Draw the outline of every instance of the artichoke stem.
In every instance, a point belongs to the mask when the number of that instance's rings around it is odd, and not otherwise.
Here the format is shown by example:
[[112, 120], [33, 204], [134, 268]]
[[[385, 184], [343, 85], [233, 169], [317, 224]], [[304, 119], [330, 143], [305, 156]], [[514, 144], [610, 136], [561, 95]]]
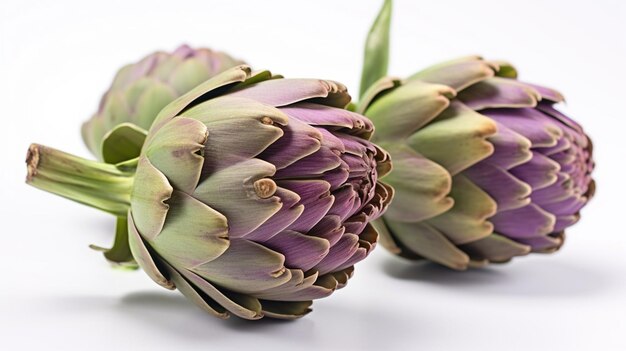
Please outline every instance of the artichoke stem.
[[31, 144], [28, 151], [26, 160], [28, 173], [26, 183], [43, 190], [104, 211], [120, 217], [125, 217], [130, 206], [130, 197], [133, 181], [134, 173], [123, 171], [113, 165], [85, 159], [51, 148], [37, 144]]

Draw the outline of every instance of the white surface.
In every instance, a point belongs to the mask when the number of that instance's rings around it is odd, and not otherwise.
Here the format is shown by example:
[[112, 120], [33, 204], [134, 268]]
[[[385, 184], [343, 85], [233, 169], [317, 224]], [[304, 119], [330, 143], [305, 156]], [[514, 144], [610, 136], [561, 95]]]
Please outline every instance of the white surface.
[[624, 101], [626, 53], [626, 4], [622, 1], [396, 1], [394, 17], [391, 73], [405, 76], [428, 64], [461, 55], [479, 53], [487, 57], [509, 59], [517, 65], [523, 79], [559, 88], [569, 100], [566, 110], [583, 124], [595, 141], [598, 167], [595, 176], [599, 186], [597, 197], [583, 213], [583, 220], [569, 231], [568, 242], [558, 255], [524, 257], [507, 265], [458, 274], [432, 265], [414, 266], [394, 258], [379, 247], [369, 259], [357, 265], [356, 274], [347, 287], [331, 297], [314, 303], [314, 312], [297, 322], [218, 320], [204, 314], [176, 292], [168, 292], [155, 285], [141, 272], [111, 271], [99, 254], [86, 248], [89, 243], [108, 245], [113, 218], [26, 186], [23, 159], [29, 143], [34, 141], [87, 156], [79, 134], [79, 124], [94, 111], [98, 100], [118, 67], [156, 49], [172, 50], [181, 42], [228, 51], [256, 65], [290, 76], [333, 78], [357, 91], [363, 41], [380, 1], [176, 1], [174, 8], [149, 1], [109, 1], [98, 4], [82, 1], [4, 1], [0, 2], [0, 94], [1, 98], [0, 181], [2, 231], [0, 235], [0, 347], [4, 350], [152, 350], [283, 349], [290, 347], [301, 349], [540, 350], [626, 350], [626, 238], [624, 226], [626, 159]]

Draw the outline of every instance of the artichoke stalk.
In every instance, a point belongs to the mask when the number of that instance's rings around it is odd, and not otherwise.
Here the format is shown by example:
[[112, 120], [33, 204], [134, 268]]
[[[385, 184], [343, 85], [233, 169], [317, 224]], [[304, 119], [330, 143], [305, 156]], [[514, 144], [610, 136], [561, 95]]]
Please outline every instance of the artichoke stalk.
[[138, 130], [148, 130], [160, 110], [172, 101], [208, 79], [226, 70], [244, 63], [225, 53], [204, 48], [194, 49], [186, 45], [182, 45], [171, 53], [160, 51], [150, 54], [135, 63], [124, 66], [117, 73], [109, 89], [102, 97], [97, 111], [82, 127], [83, 140], [91, 152], [99, 159], [103, 159], [102, 143], [108, 133], [118, 125], [124, 123], [132, 124]]
[[343, 108], [351, 101], [344, 86], [336, 82], [310, 79], [281, 79], [265, 71], [254, 73], [246, 66], [237, 66], [203, 83], [162, 109], [147, 135], [121, 124], [110, 133], [111, 144], [144, 145], [140, 148], [110, 149], [108, 156], [116, 165], [84, 160], [34, 143], [28, 155], [28, 182], [36, 187], [103, 210], [128, 221], [120, 225], [114, 247], [107, 251], [107, 258], [132, 257], [155, 282], [168, 289], [176, 288], [206, 311], [222, 319], [232, 314], [247, 319], [258, 319], [264, 316], [289, 319], [303, 316], [310, 311], [311, 300], [321, 298], [344, 286], [352, 275], [354, 264], [365, 258], [377, 243], [378, 234], [370, 223], [384, 212], [392, 196], [392, 190], [377, 179], [390, 171], [388, 153], [369, 141], [374, 127], [367, 118]]
[[[578, 221], [580, 209], [593, 197], [595, 186], [591, 173], [594, 167], [591, 141], [580, 125], [557, 110], [554, 105], [563, 101], [563, 96], [555, 90], [519, 81], [514, 67], [504, 62], [488, 61], [476, 56], [462, 58], [432, 66], [406, 79], [383, 77], [387, 63], [391, 1], [386, 1], [371, 31], [366, 44], [361, 100], [356, 110], [373, 120], [377, 130], [374, 140], [389, 152], [394, 162], [394, 170], [385, 180], [396, 189], [397, 194], [387, 213], [374, 224], [381, 233], [381, 244], [393, 253], [409, 259], [426, 259], [460, 270], [495, 262], [506, 262], [514, 257], [534, 252], [548, 253], [560, 249], [565, 238], [565, 229]], [[369, 67], [380, 67], [366, 73]]]

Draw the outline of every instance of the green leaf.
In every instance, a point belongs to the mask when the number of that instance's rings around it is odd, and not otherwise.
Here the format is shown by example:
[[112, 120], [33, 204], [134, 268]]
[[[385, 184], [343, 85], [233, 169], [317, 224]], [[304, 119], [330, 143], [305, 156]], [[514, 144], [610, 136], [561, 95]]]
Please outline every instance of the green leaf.
[[118, 217], [117, 219], [115, 239], [112, 248], [109, 249], [100, 247], [95, 245], [90, 245], [91, 248], [97, 251], [102, 251], [106, 259], [116, 268], [131, 269], [135, 269], [139, 268], [131, 253], [128, 238], [128, 221], [126, 217]]
[[392, 0], [385, 0], [381, 9], [370, 30], [365, 44], [364, 59], [360, 89], [360, 96], [362, 96], [369, 87], [375, 82], [387, 74], [389, 58], [389, 41], [392, 4]]
[[106, 163], [115, 164], [119, 163], [138, 157], [146, 137], [147, 133], [145, 130], [134, 124], [130, 123], [123, 123], [118, 125], [106, 134], [103, 138], [101, 149], [101, 152], [103, 159]]

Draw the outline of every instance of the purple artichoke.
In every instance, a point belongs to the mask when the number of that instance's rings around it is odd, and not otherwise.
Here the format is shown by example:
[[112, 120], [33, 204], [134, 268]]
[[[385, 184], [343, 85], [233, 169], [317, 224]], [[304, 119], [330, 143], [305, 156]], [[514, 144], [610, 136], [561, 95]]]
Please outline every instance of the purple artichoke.
[[383, 78], [369, 89], [358, 111], [371, 118], [378, 130], [374, 141], [389, 151], [394, 162], [394, 170], [386, 179], [395, 189], [397, 194], [393, 204], [377, 227], [381, 230], [381, 243], [393, 253], [412, 259], [425, 258], [456, 269], [508, 261], [513, 257], [533, 252], [553, 252], [562, 246], [565, 235], [564, 230], [579, 220], [579, 211], [594, 194], [595, 185], [590, 175], [594, 167], [591, 142], [581, 126], [554, 108], [554, 104], [563, 101], [563, 96], [554, 90], [518, 81], [515, 69], [507, 64], [470, 57], [439, 64], [416, 74], [405, 81]]
[[102, 147], [102, 141], [111, 130], [118, 125], [125, 123], [132, 124], [144, 130], [148, 130], [159, 111], [168, 104], [177, 98], [208, 79], [226, 70], [244, 63], [222, 52], [209, 50], [205, 48], [193, 49], [186, 45], [182, 45], [171, 53], [159, 51], [146, 56], [138, 62], [124, 66], [117, 73], [108, 91], [102, 96], [97, 113], [90, 119], [83, 124], [82, 130], [83, 140], [93, 154], [100, 159], [104, 159]]
[[137, 262], [154, 281], [167, 288], [176, 288], [206, 311], [223, 318], [232, 314], [249, 320], [264, 317], [296, 318], [308, 313], [311, 300], [324, 297], [345, 285], [352, 274], [354, 264], [365, 258], [376, 245], [378, 234], [369, 222], [382, 215], [391, 199], [392, 190], [377, 180], [390, 170], [388, 154], [368, 140], [374, 131], [371, 122], [361, 115], [342, 109], [351, 101], [344, 86], [332, 81], [273, 78], [269, 72], [251, 73], [247, 66], [239, 66], [210, 79], [168, 105], [158, 115], [145, 140], [131, 129], [115, 128], [111, 137], [121, 142], [131, 137], [143, 146], [138, 157], [121, 161], [116, 165], [84, 160], [34, 144], [28, 158], [30, 184], [128, 219], [128, 231], [119, 231], [114, 248], [108, 251], [109, 257], [127, 257], [128, 248]]

